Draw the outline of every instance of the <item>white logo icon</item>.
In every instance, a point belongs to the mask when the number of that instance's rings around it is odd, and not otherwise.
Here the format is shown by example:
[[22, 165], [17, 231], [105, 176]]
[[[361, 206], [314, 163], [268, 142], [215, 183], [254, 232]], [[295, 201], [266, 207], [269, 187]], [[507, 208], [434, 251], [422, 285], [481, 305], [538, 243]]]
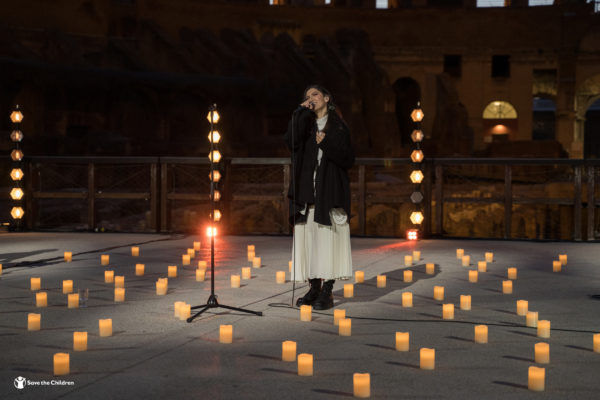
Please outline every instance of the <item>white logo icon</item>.
[[23, 377], [20, 376], [14, 379], [14, 386], [18, 389], [25, 389], [26, 379]]

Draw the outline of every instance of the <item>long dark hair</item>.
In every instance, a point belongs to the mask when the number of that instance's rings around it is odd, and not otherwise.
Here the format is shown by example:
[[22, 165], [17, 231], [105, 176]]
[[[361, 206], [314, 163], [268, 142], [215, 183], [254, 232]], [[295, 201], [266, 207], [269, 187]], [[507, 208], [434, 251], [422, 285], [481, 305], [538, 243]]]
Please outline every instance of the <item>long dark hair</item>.
[[344, 124], [345, 122], [341, 112], [335, 103], [332, 95], [330, 91], [321, 85], [319, 84], [310, 84], [304, 89], [302, 101], [306, 99], [307, 92], [311, 89], [315, 89], [321, 92], [325, 96], [329, 97], [329, 101], [327, 106], [328, 110], [328, 114], [331, 110], [336, 112], [330, 114], [335, 114]]

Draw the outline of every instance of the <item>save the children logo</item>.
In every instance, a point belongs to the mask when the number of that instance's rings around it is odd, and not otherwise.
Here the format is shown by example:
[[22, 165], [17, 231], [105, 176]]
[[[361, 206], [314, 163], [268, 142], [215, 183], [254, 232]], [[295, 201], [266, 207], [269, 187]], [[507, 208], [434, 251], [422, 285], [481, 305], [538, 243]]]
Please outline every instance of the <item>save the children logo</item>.
[[15, 388], [20, 389], [24, 389], [26, 384], [26, 380], [24, 377], [20, 376], [14, 379], [14, 384]]

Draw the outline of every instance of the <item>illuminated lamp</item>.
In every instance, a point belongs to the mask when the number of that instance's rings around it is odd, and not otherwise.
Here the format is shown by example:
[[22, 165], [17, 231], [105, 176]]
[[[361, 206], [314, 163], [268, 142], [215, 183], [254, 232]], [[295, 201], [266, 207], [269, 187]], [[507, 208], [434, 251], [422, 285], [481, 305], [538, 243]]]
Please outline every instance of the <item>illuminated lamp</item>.
[[420, 211], [416, 211], [411, 213], [410, 219], [413, 224], [417, 225], [422, 223], [424, 219], [423, 215]]
[[216, 209], [214, 212], [214, 221], [219, 222], [222, 216], [222, 215], [220, 211], [221, 210]]
[[10, 176], [14, 181], [18, 181], [22, 179], [24, 175], [23, 171], [19, 168], [15, 168], [11, 170]]
[[13, 188], [10, 193], [11, 198], [14, 200], [21, 200], [22, 196], [23, 198], [24, 193], [21, 188]]
[[221, 197], [220, 191], [218, 190], [214, 190], [214, 196], [213, 194], [214, 200], [215, 201], [220, 201]]
[[411, 114], [411, 118], [413, 121], [414, 122], [419, 122], [423, 120], [424, 116], [424, 114], [420, 107], [420, 103], [418, 103], [417, 108], [413, 109], [412, 113]]
[[410, 175], [411, 182], [416, 184], [421, 183], [424, 178], [422, 171], [418, 170], [414, 170]]
[[499, 124], [498, 124], [494, 126], [491, 131], [492, 134], [499, 135], [508, 134], [508, 129], [505, 125]]
[[11, 113], [10, 118], [13, 123], [20, 123], [23, 119], [23, 115], [19, 109], [18, 109], [19, 107], [17, 105], [17, 109]]
[[217, 235], [217, 229], [218, 228], [209, 226], [206, 231], [206, 235], [210, 237], [216, 237]]
[[413, 241], [418, 240], [418, 230], [416, 229], [410, 229], [408, 230], [407, 231], [407, 240]]
[[215, 144], [220, 142], [221, 136], [218, 131], [216, 131], [216, 130], [212, 132], [212, 141], [211, 139], [211, 135], [209, 132], [208, 138], [209, 142], [215, 143]]
[[424, 155], [422, 151], [420, 150], [414, 150], [411, 154], [411, 160], [416, 163], [418, 163], [422, 161], [424, 157]]
[[[207, 118], [208, 121], [217, 124], [220, 118], [220, 117], [219, 113], [215, 110], [213, 111], [209, 111]], [[212, 115], [212, 122], [211, 119], [211, 113]]]
[[411, 139], [416, 143], [416, 142], [420, 142], [423, 140], [424, 136], [423, 131], [419, 129], [414, 129], [411, 135]]
[[421, 203], [423, 200], [423, 196], [421, 192], [416, 191], [411, 194], [410, 198], [412, 202], [412, 203], [417, 204]]
[[22, 208], [20, 207], [13, 207], [11, 210], [11, 214], [12, 218], [17, 220], [22, 218], [24, 214], [24, 212]]
[[13, 142], [21, 142], [24, 137], [23, 133], [19, 130], [15, 130], [11, 133], [10, 137]]
[[18, 149], [14, 149], [11, 153], [11, 159], [14, 161], [21, 161], [24, 155], [22, 151]]
[[220, 161], [221, 157], [221, 155], [219, 151], [217, 150], [212, 150], [214, 151], [210, 152], [208, 156], [211, 162], [216, 163], [217, 163]]
[[[214, 170], [212, 174], [212, 181], [215, 182], [219, 182], [220, 178], [221, 180], [221, 175], [219, 171], [218, 170]], [[211, 175], [209, 172], [209, 179], [211, 179]]]

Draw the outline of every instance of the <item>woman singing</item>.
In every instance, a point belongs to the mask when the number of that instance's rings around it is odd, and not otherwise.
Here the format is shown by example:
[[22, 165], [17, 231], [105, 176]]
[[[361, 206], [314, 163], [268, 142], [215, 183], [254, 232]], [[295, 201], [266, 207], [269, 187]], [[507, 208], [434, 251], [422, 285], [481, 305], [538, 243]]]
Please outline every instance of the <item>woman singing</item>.
[[294, 225], [293, 258], [293, 278], [297, 281], [309, 281], [311, 290], [298, 300], [296, 305], [312, 305], [314, 309], [321, 310], [333, 308], [332, 291], [335, 279], [349, 279], [352, 275], [352, 265], [349, 222], [351, 196], [348, 173], [354, 162], [354, 157], [348, 128], [336, 109], [330, 92], [319, 85], [311, 85], [304, 91], [304, 100], [293, 115], [285, 135], [285, 140], [292, 154], [292, 179], [288, 194], [290, 201], [290, 223]]

